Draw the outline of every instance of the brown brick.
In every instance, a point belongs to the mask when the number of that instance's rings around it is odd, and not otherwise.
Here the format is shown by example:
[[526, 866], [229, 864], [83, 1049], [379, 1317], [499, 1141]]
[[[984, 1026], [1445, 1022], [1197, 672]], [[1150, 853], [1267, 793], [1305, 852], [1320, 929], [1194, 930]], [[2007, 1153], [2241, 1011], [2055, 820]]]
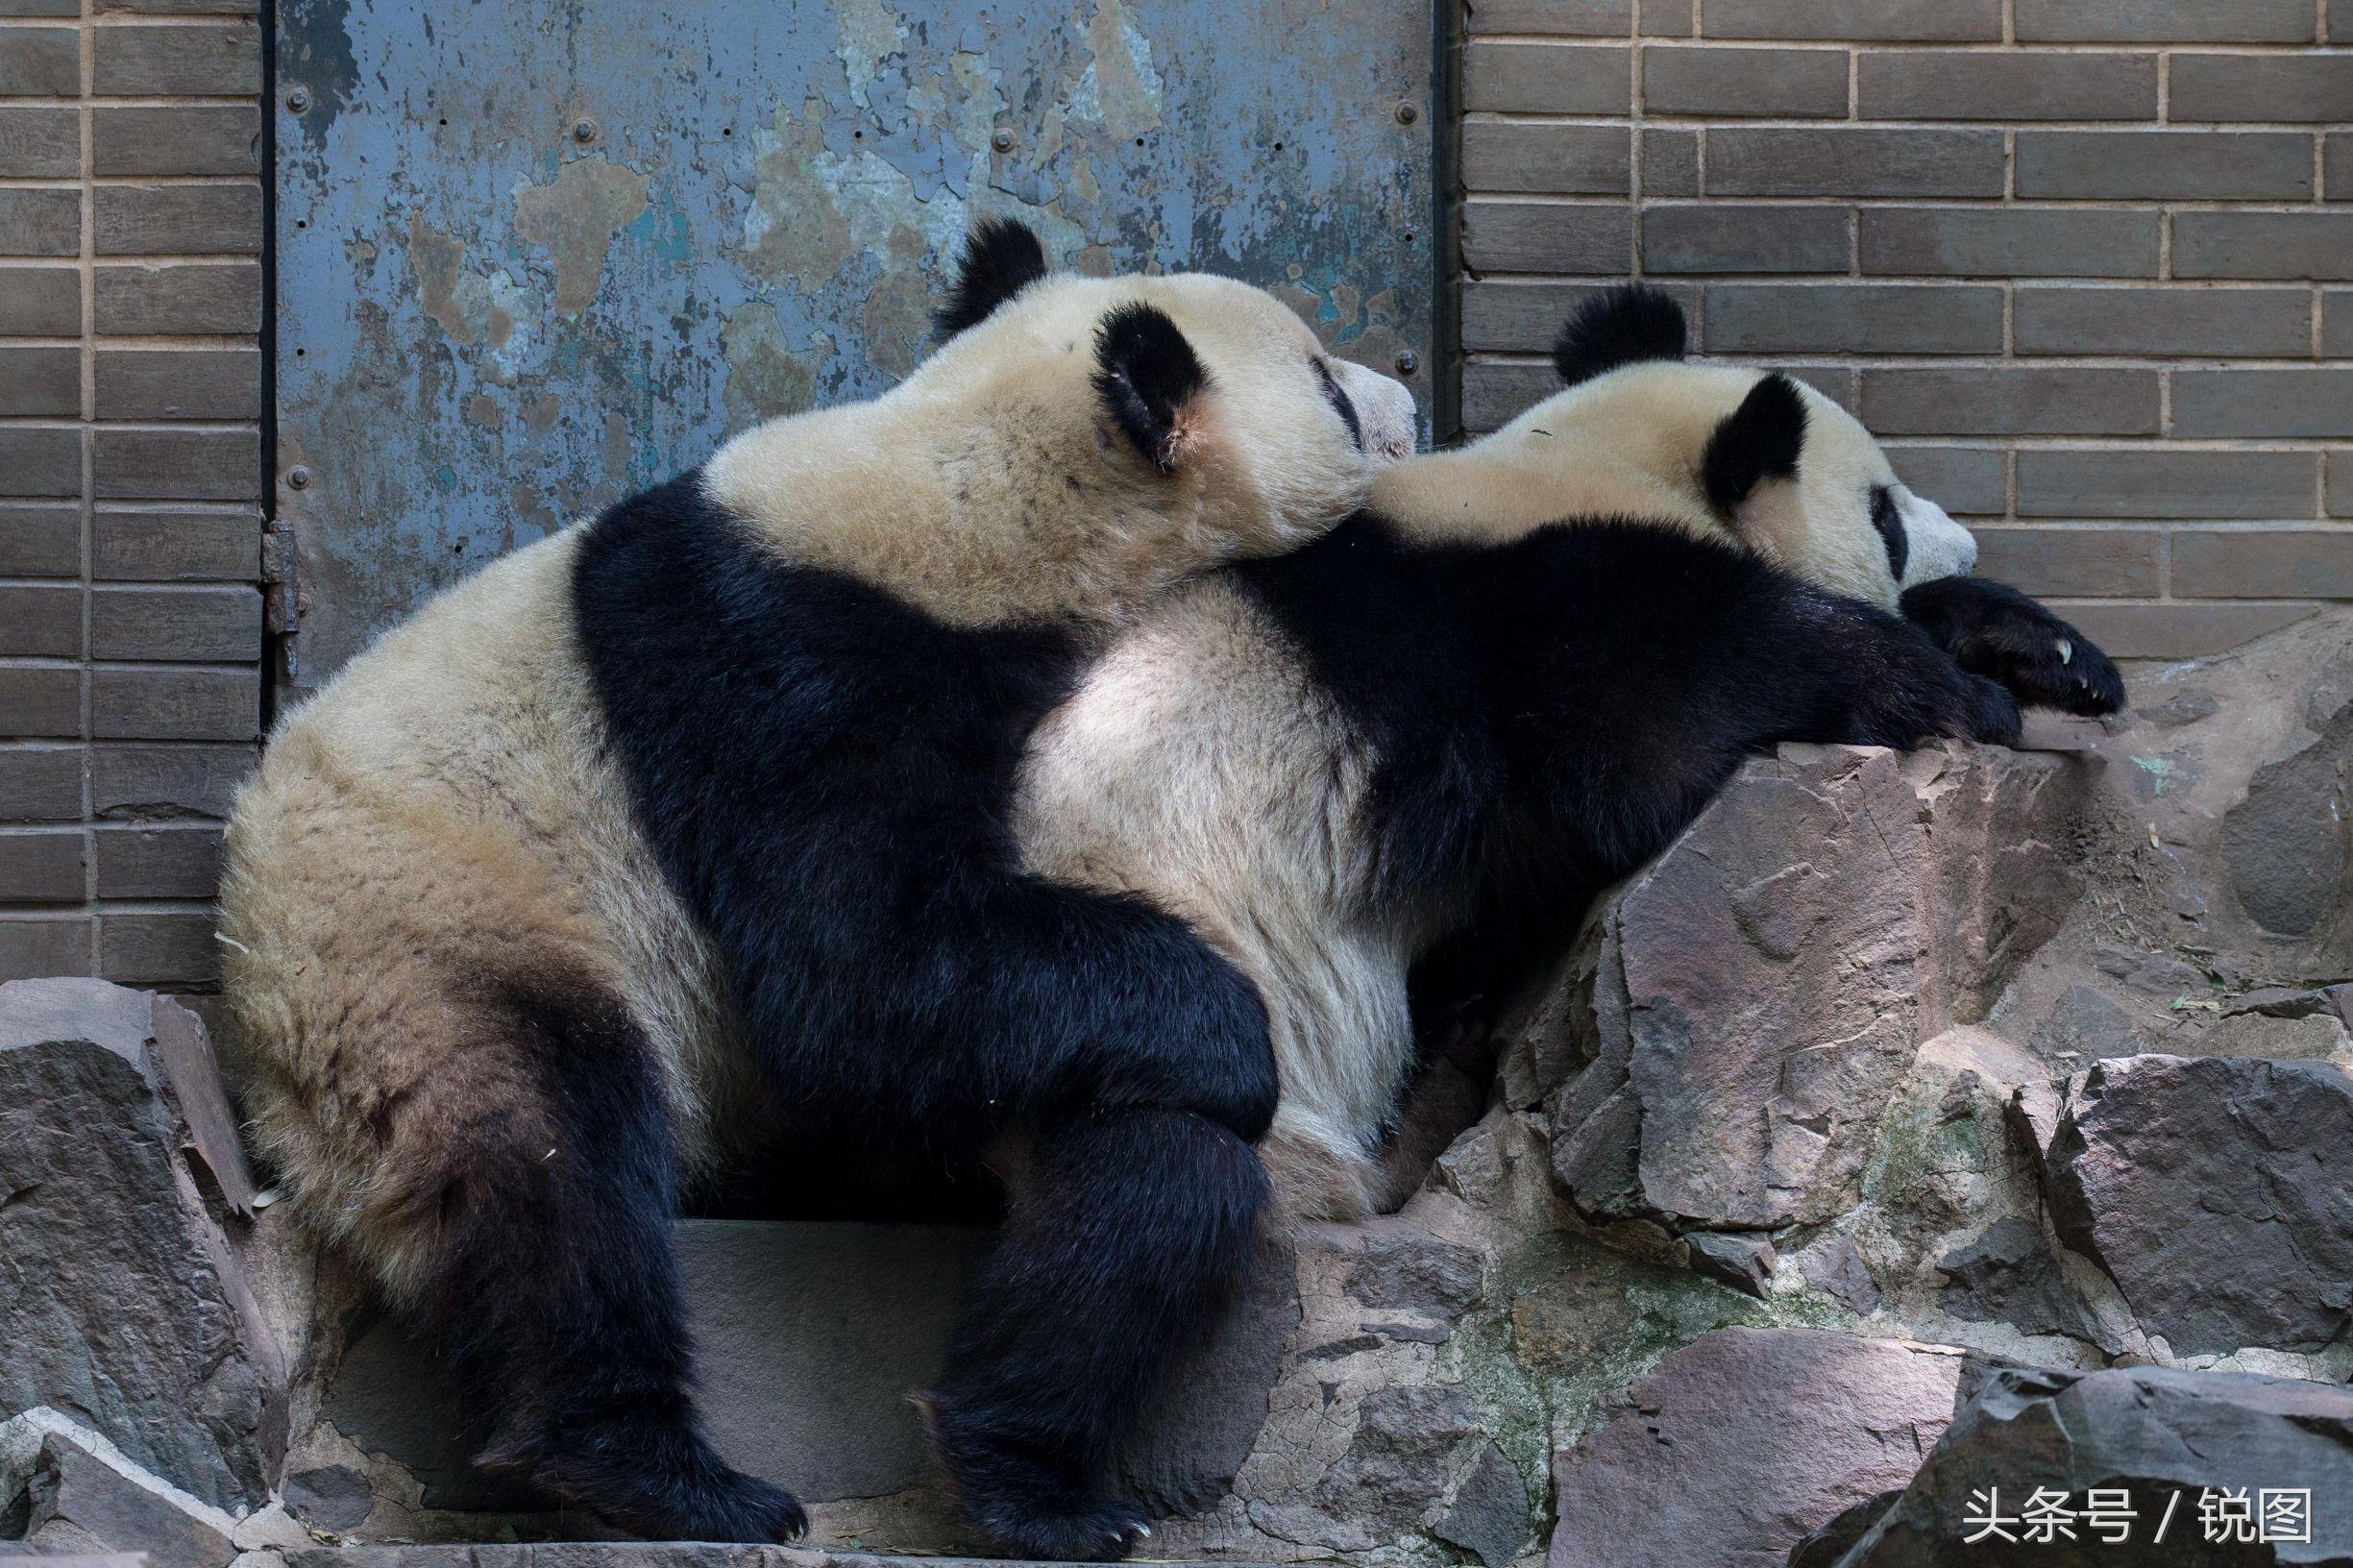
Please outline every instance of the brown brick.
[[95, 268], [95, 325], [100, 334], [254, 333], [259, 331], [262, 310], [260, 267], [255, 262], [165, 265], [113, 264]]
[[1575, 114], [1621, 114], [1629, 111], [1630, 100], [1630, 48], [1623, 46], [1474, 40], [1466, 47], [1463, 70], [1464, 104], [1468, 110]]
[[98, 107], [93, 113], [93, 156], [96, 173], [103, 175], [229, 175], [257, 173], [259, 165], [259, 118], [257, 107], [241, 106]]
[[257, 184], [241, 183], [233, 184], [103, 186], [94, 191], [96, 250], [98, 255], [257, 254], [262, 249], [262, 201]]
[[78, 337], [82, 332], [81, 279], [77, 270], [61, 266], [0, 266], [0, 335]]
[[1469, 350], [1548, 352], [1569, 312], [1598, 289], [1595, 284], [1486, 281], [1467, 282], [1461, 288], [1460, 330], [1463, 346]]
[[2005, 208], [1867, 208], [1859, 212], [1859, 257], [1863, 272], [1875, 275], [2156, 277], [2161, 253], [2160, 219], [2155, 211]]
[[2159, 427], [2159, 377], [2154, 370], [2073, 368], [1868, 368], [1862, 374], [1862, 421], [1879, 435], [1926, 434], [2008, 435], [2032, 434], [2156, 434]]
[[2175, 276], [2193, 278], [2295, 279], [2321, 281], [2353, 281], [2353, 211], [2267, 212], [2240, 211], [2182, 211], [2174, 215], [2172, 261]]
[[258, 93], [262, 80], [259, 29], [250, 22], [227, 22], [217, 25], [118, 25], [96, 28], [94, 35], [94, 81], [97, 93], [113, 96], [233, 95]]
[[1956, 515], [2000, 515], [2007, 505], [2006, 459], [2002, 452], [1991, 449], [1945, 446], [1888, 446], [1884, 451], [1899, 478], [1910, 489]]
[[192, 580], [254, 581], [259, 575], [258, 554], [261, 524], [257, 513], [246, 508], [152, 510], [102, 507], [95, 512], [91, 573], [99, 579], [151, 581]]
[[81, 431], [67, 428], [0, 427], [0, 496], [43, 497], [77, 497], [82, 491]]
[[1644, 269], [1654, 273], [1846, 273], [1850, 259], [1849, 209], [1824, 206], [1744, 206], [1734, 210], [1716, 205], [1650, 208], [1642, 214]]
[[1473, 361], [1464, 366], [1460, 418], [1466, 430], [1477, 432], [1496, 429], [1558, 388], [1558, 380], [1549, 364]]
[[80, 174], [80, 144], [79, 110], [70, 108], [12, 106], [0, 105], [0, 177], [68, 179]]
[[2328, 41], [2334, 43], [2353, 43], [2353, 11], [2341, 6], [2333, 6], [2329, 8], [2327, 32]]
[[2002, 297], [1998, 288], [1904, 284], [1801, 283], [1797, 284], [1716, 284], [1705, 291], [1702, 340], [1707, 353], [1861, 352], [1924, 354], [1949, 353], [1999, 353], [2002, 340]]
[[257, 766], [257, 752], [251, 745], [98, 746], [92, 749], [92, 809], [100, 820], [138, 820], [191, 815], [226, 819], [238, 787]]
[[2312, 42], [2315, 36], [2315, 10], [2308, 0], [2016, 0], [2016, 37], [2026, 42]]
[[1980, 527], [1973, 530], [1980, 546], [1976, 574], [2038, 596], [2154, 598], [2160, 590], [2164, 535], [2156, 529]]
[[1631, 258], [1631, 213], [1625, 205], [1475, 201], [1463, 204], [1461, 219], [1463, 260], [1472, 271], [1542, 271], [1620, 275], [1629, 270]]
[[39, 738], [78, 736], [82, 731], [81, 670], [34, 667], [0, 667], [0, 738]]
[[2001, 37], [2001, 0], [1708, 0], [1703, 17], [1703, 32], [1709, 37], [1898, 41], [1995, 41]]
[[1814, 364], [1797, 360], [1782, 360], [1771, 367], [1814, 388], [1851, 413], [1856, 412], [1855, 373], [1852, 367], [1836, 363]]
[[103, 978], [129, 985], [207, 984], [218, 978], [219, 947], [214, 938], [215, 919], [209, 913], [105, 914], [100, 923], [98, 968]]
[[2018, 453], [2018, 513], [2033, 517], [2167, 519], [2288, 518], [2309, 516], [2316, 490], [2316, 453], [2282, 452], [2130, 450], [2035, 450]]
[[145, 418], [185, 420], [254, 419], [259, 415], [259, 354], [255, 349], [178, 350], [105, 349], [96, 355], [96, 400], [99, 419]]
[[93, 737], [108, 739], [187, 740], [250, 740], [258, 736], [258, 671], [253, 670], [219, 671], [197, 668], [165, 670], [98, 668], [92, 672], [91, 719]]
[[2292, 529], [2187, 529], [2173, 534], [2173, 594], [2184, 598], [2231, 599], [2353, 598], [2353, 530], [2341, 527]]
[[97, 895], [103, 898], [209, 898], [218, 891], [222, 835], [218, 828], [192, 825], [142, 826], [100, 826], [95, 832]]
[[77, 747], [14, 747], [0, 748], [0, 820], [18, 821], [79, 820], [83, 814], [85, 750]]
[[146, 498], [180, 500], [252, 500], [258, 494], [259, 436], [253, 430], [152, 430], [102, 428], [94, 433], [94, 484], [97, 497], [116, 499]]
[[2324, 195], [2330, 201], [2353, 201], [2353, 133], [2333, 133], [2323, 136]]
[[0, 576], [24, 577], [75, 576], [82, 571], [82, 522], [79, 504], [0, 502]]
[[2143, 355], [2216, 356], [2302, 356], [2310, 351], [2310, 299], [2306, 290], [2282, 288], [2021, 287], [2014, 292], [2013, 345], [2019, 355]]
[[2003, 134], [1982, 129], [1792, 128], [1733, 126], [1709, 132], [1705, 188], [1710, 195], [1999, 196], [2004, 185]]
[[1990, 53], [1956, 53], [1946, 51], [1872, 51], [1860, 55], [1856, 84], [1858, 114], [1864, 119], [2059, 120], [2136, 120], [2156, 118], [2158, 79], [2156, 56], [2012, 50]]
[[216, 662], [253, 661], [261, 655], [262, 607], [259, 592], [249, 586], [226, 585], [214, 587], [96, 588], [91, 597], [92, 656], [101, 659]]
[[1603, 37], [1623, 37], [1630, 34], [1631, 0], [1469, 0], [1465, 7], [1470, 33], [1540, 34]]
[[77, 658], [83, 649], [84, 593], [79, 585], [0, 586], [0, 656]]
[[1846, 117], [1848, 107], [1848, 53], [1843, 50], [1652, 46], [1642, 52], [1643, 93], [1646, 112], [1716, 116]]
[[2017, 136], [2016, 191], [2021, 198], [2303, 200], [2312, 195], [2313, 165], [2310, 136], [2289, 133], [2190, 131], [2022, 131]]
[[1649, 196], [1697, 196], [1700, 192], [1698, 134], [1692, 131], [1645, 129], [1641, 134], [1643, 193]]
[[81, 350], [69, 347], [0, 347], [0, 416], [76, 417], [81, 413], [82, 388]]
[[1463, 124], [1460, 152], [1464, 184], [1469, 190], [1623, 195], [1630, 188], [1630, 131], [1616, 127], [1540, 125], [1482, 121]]
[[2331, 289], [2323, 291], [2323, 319], [2320, 353], [2327, 357], [2353, 357], [2353, 290]]
[[0, 30], [0, 97], [79, 97], [81, 93], [79, 31], [70, 27], [30, 27]]
[[2186, 659], [2223, 651], [2305, 619], [2317, 607], [2311, 603], [2073, 603], [2059, 601], [2050, 607], [2081, 629], [2114, 658]]
[[2325, 480], [2324, 510], [2331, 517], [2353, 517], [2353, 452], [2332, 452], [2327, 454]]
[[65, 975], [86, 975], [90, 972], [92, 924], [86, 917], [61, 919], [21, 918], [0, 919], [0, 981]]
[[87, 870], [86, 835], [78, 827], [67, 829], [0, 829], [0, 904], [24, 903], [82, 902], [86, 895]]
[[36, 257], [71, 257], [79, 255], [81, 240], [80, 194], [70, 190], [13, 188], [0, 190], [0, 254]]
[[2172, 378], [2172, 434], [2185, 437], [2353, 437], [2353, 369], [2295, 368], [2177, 370]]
[[2353, 117], [2353, 57], [2278, 54], [2174, 54], [2169, 64], [2169, 116], [2175, 121], [2341, 122]]

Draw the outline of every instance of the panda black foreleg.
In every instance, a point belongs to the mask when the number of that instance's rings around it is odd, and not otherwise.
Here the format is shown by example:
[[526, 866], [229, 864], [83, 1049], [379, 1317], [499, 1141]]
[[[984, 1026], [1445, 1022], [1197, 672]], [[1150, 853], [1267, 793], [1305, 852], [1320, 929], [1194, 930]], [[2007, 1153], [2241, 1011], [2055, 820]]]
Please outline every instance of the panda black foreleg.
[[2091, 718], [2118, 712], [2126, 698], [2122, 678], [2110, 658], [2078, 630], [2027, 595], [2006, 585], [1977, 577], [1946, 577], [1916, 585], [1901, 597], [1902, 613], [1965, 670], [1998, 680], [2022, 700]]
[[1011, 1556], [1055, 1559], [1115, 1559], [1149, 1532], [1146, 1512], [1134, 1503], [1095, 1495], [1094, 1473], [1129, 1432], [1140, 1406], [1178, 1353], [1204, 1335], [1249, 1268], [1258, 1226], [1269, 1201], [1268, 1178], [1252, 1147], [1225, 1126], [1186, 1110], [1097, 1108], [1038, 1130], [1035, 1166], [1014, 1202], [1008, 1223], [965, 1303], [950, 1340], [943, 1378], [926, 1401], [936, 1445], [969, 1514]]

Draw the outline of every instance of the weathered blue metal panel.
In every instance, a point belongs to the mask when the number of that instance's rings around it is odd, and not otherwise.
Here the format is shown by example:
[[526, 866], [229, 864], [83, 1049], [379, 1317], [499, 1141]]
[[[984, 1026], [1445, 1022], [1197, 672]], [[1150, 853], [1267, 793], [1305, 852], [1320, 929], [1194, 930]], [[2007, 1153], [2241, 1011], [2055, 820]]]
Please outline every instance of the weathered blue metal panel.
[[293, 531], [302, 610], [290, 678], [310, 688], [381, 626], [479, 561], [702, 458], [727, 432], [765, 416], [880, 391], [921, 355], [942, 268], [977, 214], [1013, 212], [1036, 224], [1064, 261], [1085, 270], [1212, 268], [1277, 287], [1340, 350], [1388, 369], [1409, 351], [1432, 380], [1431, 21], [1426, 0], [1072, 0], [1060, 8], [927, 0], [574, 0], [568, 4], [448, 3], [444, 0], [277, 0], [278, 523]]

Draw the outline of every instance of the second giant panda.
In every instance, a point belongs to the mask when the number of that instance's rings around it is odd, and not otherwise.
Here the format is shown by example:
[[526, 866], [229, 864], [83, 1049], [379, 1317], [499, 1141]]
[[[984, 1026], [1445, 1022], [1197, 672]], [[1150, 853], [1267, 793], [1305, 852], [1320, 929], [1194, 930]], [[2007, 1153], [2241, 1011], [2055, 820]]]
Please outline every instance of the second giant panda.
[[832, 1139], [901, 1164], [969, 1158], [1017, 1126], [1035, 1150], [1025, 1195], [963, 1308], [929, 1414], [950, 1478], [978, 1524], [1019, 1557], [1116, 1556], [1143, 1531], [1143, 1513], [1086, 1486], [1154, 1377], [1241, 1265], [1267, 1187], [1254, 1149], [1277, 1091], [1263, 1006], [1246, 977], [1164, 910], [1023, 873], [1006, 821], [1022, 741], [1103, 645], [1190, 573], [1308, 541], [1362, 502], [1376, 456], [1410, 446], [1411, 400], [1396, 381], [1331, 360], [1294, 314], [1265, 291], [1207, 275], [1091, 279], [1050, 272], [1029, 230], [993, 224], [974, 237], [943, 321], [948, 341], [881, 399], [774, 421], [734, 437], [700, 469], [492, 564], [387, 634], [280, 724], [230, 826], [222, 927], [244, 1106], [299, 1214], [352, 1256], [446, 1355], [490, 1434], [481, 1459], [653, 1538], [782, 1540], [804, 1527], [794, 1498], [723, 1463], [700, 1432], [670, 1227], [681, 1193], [747, 1139]]
[[1664, 847], [1752, 750], [1796, 739], [1909, 747], [1935, 735], [2006, 742], [2018, 733], [2017, 698], [2099, 714], [2121, 704], [2121, 681], [2098, 649], [2020, 594], [1966, 577], [1975, 548], [1966, 529], [1900, 484], [1868, 431], [1820, 393], [1777, 373], [1683, 364], [1680, 310], [1655, 290], [1605, 294], [1565, 329], [1556, 356], [1566, 387], [1485, 439], [1386, 470], [1363, 513], [1292, 555], [1230, 569], [1193, 585], [1121, 638], [1036, 735], [1022, 768], [1018, 819], [1026, 863], [1044, 876], [1142, 897], [1181, 915], [1256, 983], [1271, 1013], [1282, 1089], [1266, 1156], [1294, 1215], [1353, 1218], [1381, 1204], [1383, 1133], [1417, 1063], [1409, 971], [1473, 930], [1508, 969], [1513, 935], [1555, 936], [1597, 892]]

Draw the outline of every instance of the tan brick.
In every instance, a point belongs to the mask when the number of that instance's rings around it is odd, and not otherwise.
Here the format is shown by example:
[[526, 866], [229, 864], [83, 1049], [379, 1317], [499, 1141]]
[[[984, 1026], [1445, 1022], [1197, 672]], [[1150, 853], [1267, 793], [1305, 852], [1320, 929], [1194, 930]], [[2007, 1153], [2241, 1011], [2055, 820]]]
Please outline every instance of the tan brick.
[[2155, 277], [2160, 267], [2160, 216], [2154, 211], [2005, 208], [1866, 208], [1859, 213], [1859, 259], [1866, 275]]
[[0, 254], [50, 257], [78, 256], [81, 242], [81, 206], [79, 193], [69, 190], [12, 188], [0, 190]]
[[92, 834], [96, 852], [96, 891], [102, 898], [209, 898], [218, 891], [222, 835], [217, 827], [176, 824], [167, 826], [101, 826]]
[[246, 429], [169, 430], [102, 428], [93, 434], [94, 494], [105, 499], [250, 500], [257, 498], [259, 482], [259, 448], [257, 432]]
[[82, 351], [71, 347], [12, 347], [0, 345], [0, 417], [78, 417], [82, 404]]
[[1473, 34], [1549, 34], [1572, 36], [1623, 37], [1631, 34], [1631, 0], [1469, 0], [1465, 7], [1469, 31]]
[[98, 255], [255, 254], [262, 249], [262, 201], [258, 184], [243, 183], [232, 184], [103, 186], [94, 191], [96, 250]]
[[1558, 379], [1549, 364], [1538, 364], [1474, 360], [1464, 366], [1460, 415], [1464, 429], [1475, 432], [1494, 429], [1558, 388]]
[[2353, 598], [2353, 529], [2341, 527], [2289, 529], [2185, 529], [2173, 534], [2173, 595], [2184, 598], [2237, 599]]
[[2311, 603], [2212, 602], [2118, 603], [2055, 601], [2049, 607], [2073, 624], [2115, 658], [2186, 659], [2224, 651], [2307, 618], [2317, 607]]
[[1932, 445], [1909, 446], [1892, 445], [1883, 449], [1900, 480], [1912, 490], [1958, 516], [2000, 515], [2007, 506], [2006, 458], [2001, 450]]
[[1523, 41], [1485, 41], [1474, 39], [1465, 50], [1463, 72], [1464, 106], [1473, 110], [1590, 114], [1623, 114], [1630, 106], [1630, 47]]
[[1464, 185], [1478, 191], [1621, 195], [1629, 192], [1630, 177], [1630, 131], [1625, 128], [1476, 121], [1462, 126], [1460, 154]]
[[1697, 196], [1700, 192], [1698, 133], [1691, 131], [1653, 129], [1647, 128], [1641, 133], [1642, 186], [1645, 196]]
[[79, 111], [70, 108], [0, 105], [0, 177], [71, 179], [80, 173], [80, 139]]
[[2034, 449], [2020, 452], [2017, 458], [2018, 510], [2020, 516], [2097, 519], [2276, 519], [2310, 516], [2316, 492], [2317, 453], [2264, 451], [2126, 449], [2096, 451]]
[[0, 497], [77, 497], [82, 491], [82, 432], [72, 428], [0, 427]]
[[1862, 422], [1876, 434], [2039, 435], [2156, 434], [2160, 416], [2158, 376], [2153, 369], [2002, 367], [1950, 369], [1867, 367], [1862, 372]]
[[1581, 204], [1479, 201], [1464, 203], [1461, 217], [1461, 240], [1464, 262], [1473, 271], [1540, 271], [1615, 275], [1629, 271], [1631, 258], [1631, 214], [1624, 204]]
[[0, 265], [0, 336], [80, 336], [82, 328], [81, 274], [67, 266]]
[[257, 107], [241, 106], [99, 107], [93, 111], [93, 158], [96, 173], [104, 175], [227, 175], [257, 173], [259, 165], [259, 118]]
[[0, 748], [0, 819], [16, 822], [81, 819], [84, 809], [84, 774], [86, 751], [80, 747], [14, 746]]
[[2312, 42], [2315, 36], [2315, 11], [2309, 0], [2016, 0], [2016, 37], [2024, 42]]
[[2353, 281], [2353, 211], [2270, 212], [2234, 211], [2181, 211], [2173, 216], [2173, 271], [2177, 277]]
[[2186, 437], [2353, 437], [2353, 369], [2265, 368], [2175, 371], [2172, 382], [2172, 434]]
[[1848, 107], [1848, 53], [1833, 49], [1765, 49], [1652, 45], [1642, 52], [1643, 95], [1646, 113], [1721, 116], [1815, 117], [1846, 118]]
[[0, 739], [71, 737], [82, 734], [82, 671], [72, 668], [26, 667], [0, 667]]
[[1998, 288], [1941, 285], [1823, 283], [1763, 284], [1716, 284], [1705, 291], [1702, 341], [1707, 353], [1870, 352], [1894, 354], [1998, 353], [2002, 342], [2002, 295]]
[[2213, 54], [2176, 53], [2170, 61], [2169, 114], [2174, 121], [2341, 122], [2353, 117], [2353, 57], [2276, 54]]
[[245, 420], [259, 415], [260, 356], [257, 349], [104, 349], [96, 355], [96, 399], [99, 419]]
[[1975, 574], [2037, 595], [2118, 598], [2154, 598], [2160, 591], [2165, 539], [2161, 530], [1980, 526], [1973, 529], [1981, 549]]
[[262, 312], [260, 267], [256, 262], [163, 265], [113, 264], [97, 266], [94, 273], [95, 325], [100, 334], [158, 334], [255, 333], [259, 331]]
[[252, 745], [101, 745], [92, 748], [91, 783], [92, 808], [100, 820], [135, 820], [191, 815], [221, 819], [228, 817], [236, 790], [257, 766], [257, 752]]
[[103, 978], [129, 985], [207, 984], [218, 979], [219, 947], [214, 938], [214, 918], [208, 913], [106, 914], [100, 921], [98, 968]]
[[1982, 129], [1799, 128], [1733, 126], [1712, 130], [1708, 135], [1706, 191], [1712, 195], [1900, 196], [1997, 197], [2003, 191], [2005, 160], [2001, 132]]
[[177, 580], [253, 581], [259, 576], [258, 556], [261, 524], [257, 513], [246, 508], [149, 510], [100, 507], [95, 514], [91, 571], [98, 579], [160, 581]]
[[0, 586], [0, 656], [75, 658], [83, 653], [84, 592], [78, 585]]
[[2303, 356], [2310, 347], [2310, 297], [2306, 290], [2282, 288], [2021, 287], [2014, 292], [2013, 343], [2018, 355], [2106, 355]]
[[0, 904], [79, 902], [86, 896], [87, 870], [86, 835], [77, 827], [66, 829], [0, 829]]
[[86, 975], [90, 972], [92, 924], [86, 917], [65, 918], [0, 918], [0, 981], [65, 975]]
[[98, 587], [90, 597], [92, 656], [101, 659], [159, 661], [232, 662], [258, 659], [262, 642], [262, 605], [259, 591], [250, 586], [226, 585], [196, 587]]
[[0, 30], [0, 97], [79, 97], [81, 92], [79, 33], [73, 27], [28, 27]]
[[258, 93], [262, 80], [259, 28], [251, 22], [227, 22], [217, 25], [112, 25], [94, 30], [94, 83], [98, 94], [115, 96], [206, 95], [221, 96]]
[[[1867, 51], [1858, 58], [1856, 83], [1858, 114], [1864, 119], [2055, 120], [2140, 120], [2156, 118], [2158, 79], [2156, 56], [2011, 50], [1991, 53], [1957, 53], [1947, 51]], [[2174, 90], [2178, 105], [2178, 62]]]
[[1846, 273], [1850, 259], [1849, 209], [1818, 205], [1781, 207], [1743, 205], [1735, 213], [1720, 206], [1653, 207], [1643, 213], [1644, 270], [1654, 273]]
[[0, 502], [0, 576], [30, 577], [75, 576], [82, 571], [82, 517], [78, 503], [32, 503]]
[[2116, 131], [2022, 130], [2017, 136], [2016, 191], [2021, 198], [2135, 199], [2306, 200], [2312, 195], [2312, 150], [2309, 136], [2290, 133], [2148, 130]]
[[1708, 0], [1702, 20], [1703, 34], [1711, 37], [1823, 40], [1925, 41], [1996, 41], [2001, 37], [2001, 0]]

